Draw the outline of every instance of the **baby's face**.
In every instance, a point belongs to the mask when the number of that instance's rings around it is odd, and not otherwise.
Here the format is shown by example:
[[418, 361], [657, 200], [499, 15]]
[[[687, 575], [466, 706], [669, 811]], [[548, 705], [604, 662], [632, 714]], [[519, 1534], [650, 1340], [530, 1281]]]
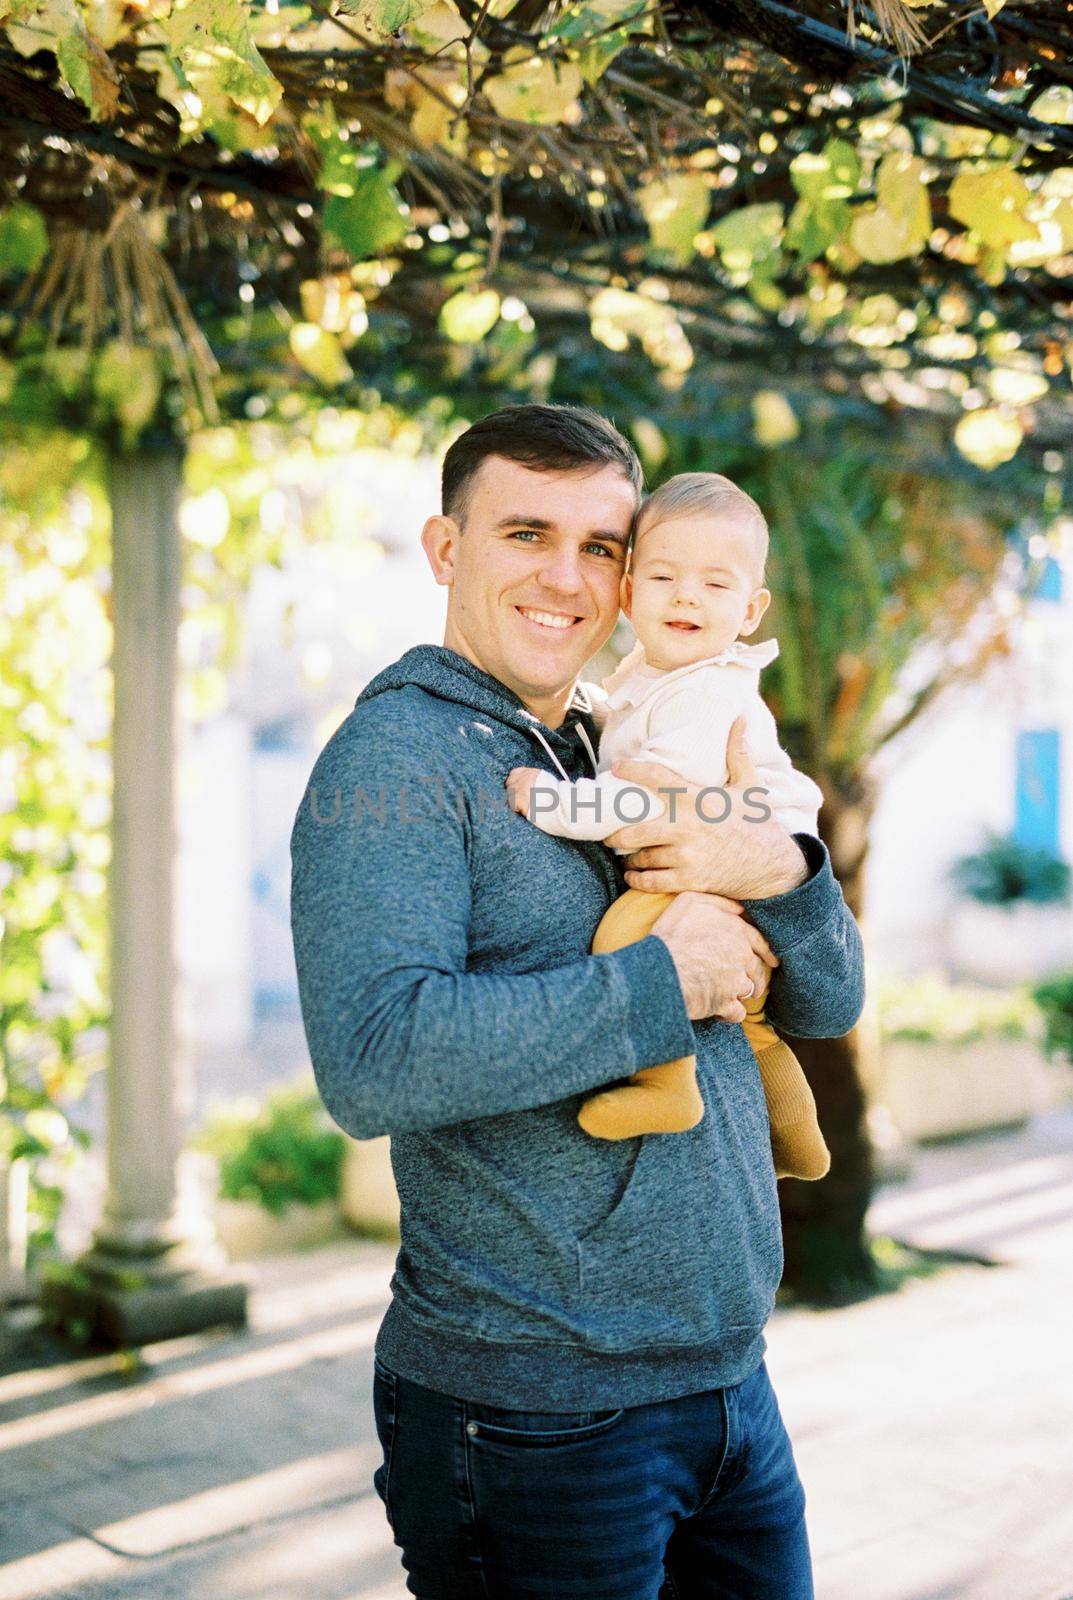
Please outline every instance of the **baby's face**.
[[771, 597], [761, 583], [763, 557], [762, 536], [748, 520], [732, 514], [700, 515], [662, 521], [640, 531], [624, 596], [624, 606], [650, 665], [669, 670], [718, 654], [738, 638], [755, 630]]

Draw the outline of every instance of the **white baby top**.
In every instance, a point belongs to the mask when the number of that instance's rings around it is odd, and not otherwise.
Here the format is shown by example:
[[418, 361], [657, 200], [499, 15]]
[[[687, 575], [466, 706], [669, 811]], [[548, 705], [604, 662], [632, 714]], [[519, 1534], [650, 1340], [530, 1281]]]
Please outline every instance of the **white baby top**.
[[[726, 747], [731, 726], [739, 715], [745, 718], [748, 749], [774, 815], [788, 831], [815, 834], [822, 792], [810, 778], [796, 770], [780, 745], [775, 720], [759, 693], [759, 670], [779, 654], [776, 639], [753, 645], [738, 640], [718, 655], [669, 671], [648, 666], [640, 643], [605, 681], [606, 721], [601, 734], [596, 777], [578, 780], [542, 778], [531, 806], [532, 819], [545, 833], [577, 840], [601, 840], [629, 822], [662, 815], [667, 804], [649, 790], [647, 813], [637, 786], [612, 775], [613, 762], [629, 759], [659, 763], [696, 785], [720, 787], [727, 783]], [[719, 797], [712, 797], [703, 808], [715, 820], [720, 814]], [[603, 698], [587, 684], [594, 700]]]

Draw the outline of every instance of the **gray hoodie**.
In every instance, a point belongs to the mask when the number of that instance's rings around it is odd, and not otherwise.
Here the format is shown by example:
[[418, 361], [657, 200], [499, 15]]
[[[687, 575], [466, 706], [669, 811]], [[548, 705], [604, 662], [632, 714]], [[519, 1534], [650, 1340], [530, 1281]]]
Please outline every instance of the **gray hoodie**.
[[[591, 776], [594, 730], [581, 689], [560, 729], [544, 728], [511, 691], [451, 650], [422, 645], [372, 680], [317, 759], [292, 832], [292, 926], [303, 1016], [315, 1079], [332, 1118], [359, 1140], [389, 1133], [403, 1219], [390, 1307], [377, 1337], [377, 1355], [404, 1377], [458, 1397], [520, 1409], [573, 1410], [635, 1405], [743, 1380], [758, 1366], [783, 1256], [765, 1105], [755, 1060], [739, 1026], [712, 1019], [691, 1026], [668, 948], [654, 935], [611, 955], [588, 954], [596, 924], [623, 884], [605, 846], [550, 837], [508, 809], [503, 782], [514, 765], [550, 766], [548, 748], [570, 777]], [[861, 943], [820, 842], [800, 834], [812, 876], [794, 892], [746, 907], [783, 962], [773, 978], [767, 1015], [789, 1035], [833, 1037], [853, 1026], [863, 1002]], [[706, 1114], [693, 1131], [614, 1142], [592, 1140], [575, 1121], [584, 1095], [643, 1067], [695, 1052]]]

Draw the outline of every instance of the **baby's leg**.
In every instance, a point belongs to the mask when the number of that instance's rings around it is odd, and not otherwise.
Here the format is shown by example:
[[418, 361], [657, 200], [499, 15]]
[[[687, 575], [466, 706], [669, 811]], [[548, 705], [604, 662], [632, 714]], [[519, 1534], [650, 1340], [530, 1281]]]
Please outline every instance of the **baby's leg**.
[[743, 1030], [756, 1056], [768, 1109], [773, 1157], [777, 1177], [789, 1176], [809, 1180], [821, 1179], [830, 1169], [830, 1155], [819, 1126], [813, 1094], [797, 1058], [764, 1019], [763, 1010], [768, 987], [765, 983], [762, 992], [746, 1001], [747, 1015]]
[[[695, 1058], [691, 1056], [638, 1071], [626, 1084], [598, 1092], [583, 1103], [578, 1116], [581, 1127], [593, 1137], [613, 1140], [630, 1138], [649, 1133], [686, 1131], [702, 1119], [704, 1108], [697, 1083]], [[644, 938], [663, 911], [672, 903], [674, 895], [649, 893], [630, 889], [615, 901], [602, 919], [593, 940], [592, 953], [608, 953]]]

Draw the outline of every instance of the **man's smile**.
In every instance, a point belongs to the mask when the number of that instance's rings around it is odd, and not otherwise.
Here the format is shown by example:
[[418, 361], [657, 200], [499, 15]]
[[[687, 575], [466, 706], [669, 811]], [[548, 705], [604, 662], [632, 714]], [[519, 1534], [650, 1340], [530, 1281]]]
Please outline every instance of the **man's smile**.
[[583, 619], [574, 614], [545, 611], [537, 608], [519, 605], [514, 608], [528, 621], [546, 630], [559, 631], [566, 631]]

